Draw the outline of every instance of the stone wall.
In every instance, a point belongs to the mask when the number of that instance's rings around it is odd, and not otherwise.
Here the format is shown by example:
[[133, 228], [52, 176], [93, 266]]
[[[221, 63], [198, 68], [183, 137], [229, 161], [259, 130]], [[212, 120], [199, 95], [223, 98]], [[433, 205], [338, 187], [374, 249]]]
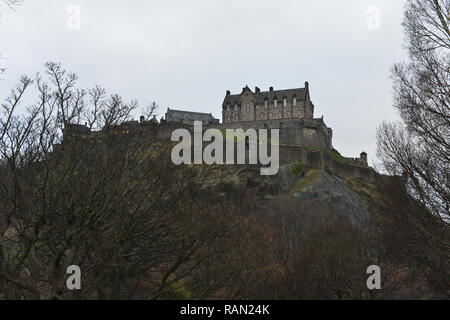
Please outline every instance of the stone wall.
[[[343, 163], [332, 158], [329, 154], [331, 147], [331, 129], [327, 128], [321, 119], [302, 119], [299, 120], [256, 122], [251, 124], [245, 123], [237, 123], [222, 125], [215, 125], [203, 126], [203, 130], [214, 128], [221, 130], [229, 128], [234, 129], [242, 129], [246, 130], [250, 128], [259, 129], [271, 129], [280, 128], [280, 136], [279, 153], [280, 165], [283, 165], [300, 162], [307, 163], [309, 168], [314, 169], [325, 170], [337, 176], [347, 179], [359, 179], [373, 184], [376, 180], [377, 173], [371, 168], [366, 165], [359, 159], [341, 158], [347, 161], [354, 161], [354, 164]], [[132, 126], [129, 125], [120, 127], [122, 133], [126, 133], [134, 127], [138, 127], [142, 125], [151, 126], [154, 130], [149, 131], [153, 136], [155, 133], [157, 139], [161, 141], [170, 141], [174, 130], [183, 128], [189, 130], [193, 140], [193, 126], [188, 124], [176, 123], [146, 124], [140, 124], [138, 123]], [[80, 126], [68, 126], [65, 132], [65, 140], [72, 135], [76, 136], [81, 142], [86, 143], [88, 136], [92, 138], [102, 132], [92, 132], [87, 128]], [[246, 163], [249, 164], [248, 157], [249, 148], [247, 144], [246, 149]], [[237, 147], [235, 144], [235, 164], [237, 161]], [[204, 148], [210, 142], [204, 142], [203, 144]], [[226, 141], [224, 141], [224, 150], [226, 150]], [[314, 150], [313, 146], [323, 150]], [[271, 154], [270, 147], [269, 148], [269, 154]]]
[[325, 170], [337, 176], [341, 177], [345, 179], [359, 179], [366, 182], [371, 183], [376, 183], [376, 173], [374, 169], [366, 166], [360, 165], [355, 160], [355, 164], [350, 164], [339, 162], [334, 159], [324, 151], [314, 151], [308, 152], [307, 161], [309, 166], [314, 169]]
[[322, 118], [318, 119], [300, 119], [272, 120], [264, 121], [244, 122], [210, 125], [205, 128], [216, 128], [220, 130], [231, 129], [240, 129], [247, 130], [251, 128], [256, 130], [263, 129], [280, 129], [280, 144], [289, 145], [314, 147], [314, 148], [330, 150], [332, 149], [332, 129], [327, 127]]

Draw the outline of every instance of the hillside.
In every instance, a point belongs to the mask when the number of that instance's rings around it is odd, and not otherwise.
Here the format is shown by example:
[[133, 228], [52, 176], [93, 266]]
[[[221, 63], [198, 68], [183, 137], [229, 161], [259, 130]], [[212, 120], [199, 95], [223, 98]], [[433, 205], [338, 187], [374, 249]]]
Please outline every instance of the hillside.
[[[281, 153], [283, 164], [276, 176], [262, 176], [257, 165], [174, 165], [169, 156], [174, 145], [158, 138], [153, 126], [133, 131], [118, 130], [114, 127], [91, 136], [85, 133], [64, 139], [44, 161], [16, 170], [3, 166], [2, 171], [5, 194], [15, 194], [1, 199], [0, 210], [12, 213], [1, 221], [1, 250], [8, 275], [15, 282], [5, 282], [2, 294], [7, 298], [62, 298], [97, 299], [135, 298], [140, 299], [358, 299], [396, 297], [410, 298], [414, 294], [431, 294], [429, 287], [418, 288], [407, 285], [415, 265], [397, 258], [402, 233], [392, 230], [382, 214], [386, 195], [383, 189], [385, 179], [370, 168], [349, 163], [336, 153], [289, 147]], [[80, 265], [87, 288], [76, 293], [64, 291], [65, 267], [71, 264]], [[375, 292], [366, 289], [367, 267], [374, 264], [382, 267], [385, 289]]]

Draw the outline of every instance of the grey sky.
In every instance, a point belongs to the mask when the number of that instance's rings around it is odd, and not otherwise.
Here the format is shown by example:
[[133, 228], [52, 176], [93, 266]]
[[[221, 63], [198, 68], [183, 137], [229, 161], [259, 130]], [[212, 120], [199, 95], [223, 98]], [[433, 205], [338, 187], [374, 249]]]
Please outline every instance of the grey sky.
[[[246, 84], [266, 90], [271, 86], [278, 90], [303, 86], [309, 80], [312, 99], [316, 107], [316, 118], [324, 114], [325, 121], [334, 131], [334, 147], [347, 156], [358, 156], [363, 149], [374, 159], [376, 146], [375, 131], [381, 121], [398, 117], [392, 107], [392, 87], [389, 70], [393, 63], [405, 59], [406, 55], [402, 48], [403, 36], [401, 25], [404, 0], [279, 0], [275, 1], [257, 0], [150, 0], [119, 1], [93, 0], [28, 0], [15, 11], [9, 11], [4, 6], [0, 8], [0, 52], [6, 60], [1, 62], [9, 68], [0, 84], [0, 99], [4, 98], [22, 73], [32, 75], [48, 60], [60, 62], [69, 70], [77, 72], [80, 78], [79, 87], [89, 87], [99, 83], [111, 93], [120, 93], [127, 99], [137, 99], [142, 107], [155, 99], [160, 105], [160, 114], [164, 113], [167, 107], [211, 113], [221, 119], [221, 105], [227, 89], [238, 94]], [[73, 23], [67, 10], [72, 4], [81, 8], [81, 29], [69, 29], [66, 23]], [[380, 23], [377, 29], [376, 11], [380, 10]]]

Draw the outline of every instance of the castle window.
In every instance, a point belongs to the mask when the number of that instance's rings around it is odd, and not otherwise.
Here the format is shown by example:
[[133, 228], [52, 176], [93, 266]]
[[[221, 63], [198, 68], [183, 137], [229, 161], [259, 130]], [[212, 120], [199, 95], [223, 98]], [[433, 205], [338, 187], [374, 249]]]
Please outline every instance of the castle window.
[[269, 117], [271, 120], [273, 118], [273, 114], [274, 113], [270, 112]]
[[238, 111], [238, 105], [236, 103], [235, 107], [235, 111]]
[[227, 118], [227, 121], [231, 121], [231, 117], [229, 115]]
[[264, 103], [266, 110], [268, 106], [268, 101], [266, 100], [265, 99]]
[[279, 114], [279, 118], [282, 118], [282, 112], [279, 112], [278, 116]]
[[297, 104], [297, 99], [295, 96], [293, 99], [293, 105], [296, 106]]
[[287, 105], [287, 100], [285, 97], [283, 100], [283, 106], [286, 107]]
[[274, 99], [274, 107], [277, 108], [278, 101], [276, 100], [278, 99]]

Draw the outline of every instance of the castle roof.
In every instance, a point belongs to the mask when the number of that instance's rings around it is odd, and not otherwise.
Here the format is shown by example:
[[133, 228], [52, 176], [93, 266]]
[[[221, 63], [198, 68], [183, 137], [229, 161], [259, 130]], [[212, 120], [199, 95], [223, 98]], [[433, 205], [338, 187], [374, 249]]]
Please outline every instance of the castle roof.
[[205, 122], [212, 123], [219, 120], [215, 119], [211, 113], [204, 113], [188, 111], [180, 110], [176, 110], [168, 108], [166, 114], [166, 121], [173, 121], [177, 122], [190, 121], [201, 121]]
[[[302, 101], [306, 100], [308, 91], [308, 85], [306, 84], [305, 88], [298, 88], [281, 90], [261, 91], [256, 90], [256, 92], [251, 91], [248, 87], [243, 88], [243, 92], [247, 90], [253, 93], [256, 99], [256, 104], [263, 105], [265, 100], [271, 101], [275, 100], [275, 98], [279, 100], [296, 98], [297, 100]], [[238, 104], [240, 99], [241, 94], [237, 94], [231, 95], [232, 94], [227, 94], [224, 100], [223, 105], [231, 105]]]
[[189, 111], [181, 110], [177, 110], [168, 108], [167, 112], [170, 113], [188, 114], [195, 114], [199, 115], [210, 116], [212, 117], [212, 113], [205, 113]]

